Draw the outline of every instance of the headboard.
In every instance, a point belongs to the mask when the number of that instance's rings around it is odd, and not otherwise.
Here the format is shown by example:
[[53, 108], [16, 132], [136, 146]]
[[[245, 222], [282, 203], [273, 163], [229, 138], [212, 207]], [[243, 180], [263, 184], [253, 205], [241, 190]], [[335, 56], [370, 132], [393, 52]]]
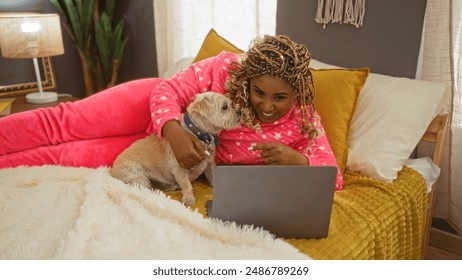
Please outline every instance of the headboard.
[[359, 28], [349, 24], [327, 24], [324, 30], [323, 25], [315, 22], [315, 18], [318, 1], [292, 0], [277, 1], [277, 18], [276, 33], [288, 35], [294, 40], [304, 44], [309, 48], [314, 58], [326, 63], [347, 67], [369, 67], [371, 72], [402, 77], [415, 78], [426, 4], [426, 0], [367, 0], [363, 26]]

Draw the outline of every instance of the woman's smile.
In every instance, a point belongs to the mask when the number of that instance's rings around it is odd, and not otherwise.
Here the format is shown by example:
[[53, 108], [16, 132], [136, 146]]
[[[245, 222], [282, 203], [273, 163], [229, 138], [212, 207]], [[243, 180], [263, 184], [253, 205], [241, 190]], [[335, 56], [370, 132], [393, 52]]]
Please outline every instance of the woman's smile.
[[262, 112], [262, 114], [266, 117], [271, 117], [275, 114], [273, 113], [268, 113]]
[[263, 111], [261, 111], [257, 109], [256, 112], [257, 112], [257, 116], [260, 121], [264, 123], [271, 123], [279, 119], [279, 118], [276, 113], [267, 113]]

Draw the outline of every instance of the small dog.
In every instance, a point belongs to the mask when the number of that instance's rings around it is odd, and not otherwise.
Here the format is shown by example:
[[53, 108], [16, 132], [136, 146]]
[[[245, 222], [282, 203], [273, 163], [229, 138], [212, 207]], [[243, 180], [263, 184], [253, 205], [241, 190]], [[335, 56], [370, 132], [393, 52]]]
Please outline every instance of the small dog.
[[230, 99], [223, 95], [212, 92], [205, 92], [197, 95], [193, 102], [189, 105], [181, 123], [184, 128], [200, 139], [207, 152], [206, 158], [196, 166], [189, 170], [180, 167], [167, 140], [161, 139], [154, 135], [138, 140], [120, 154], [116, 159], [110, 171], [112, 176], [127, 183], [134, 183], [167, 191], [181, 189], [182, 195], [182, 201], [185, 205], [189, 206], [195, 203], [191, 182], [204, 173], [209, 182], [212, 183], [212, 174], [215, 167], [214, 155], [218, 139], [217, 134], [223, 129], [230, 129], [237, 128], [240, 124], [240, 111], [233, 107]]

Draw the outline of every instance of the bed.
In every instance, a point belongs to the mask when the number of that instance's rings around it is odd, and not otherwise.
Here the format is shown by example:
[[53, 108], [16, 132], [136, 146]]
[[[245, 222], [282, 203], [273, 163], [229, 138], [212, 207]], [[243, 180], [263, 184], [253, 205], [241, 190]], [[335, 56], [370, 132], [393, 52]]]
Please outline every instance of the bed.
[[[339, 165], [344, 175], [344, 190], [335, 193], [328, 237], [320, 239], [281, 239], [262, 229], [206, 218], [206, 201], [212, 198], [212, 188], [203, 178], [192, 183], [197, 203], [189, 209], [180, 203], [180, 192], [163, 193], [125, 184], [111, 177], [108, 172], [108, 167], [82, 168], [59, 166], [24, 166], [0, 169], [0, 259], [420, 259], [425, 253], [434, 198], [437, 188], [437, 180], [448, 119], [441, 111], [448, 93], [448, 86], [444, 84], [390, 76], [373, 73], [367, 68], [344, 68], [312, 59], [313, 74], [317, 91], [316, 106]], [[164, 75], [169, 76], [194, 62], [224, 50], [241, 52], [212, 29], [205, 39], [197, 58], [185, 58]], [[413, 151], [420, 141], [430, 141], [435, 146], [432, 158], [412, 159]], [[137, 80], [124, 85], [135, 93]]]
[[[185, 208], [180, 202], [181, 194], [177, 192], [165, 194], [125, 184], [111, 177], [106, 166], [94, 169], [56, 166], [20, 167], [0, 170], [2, 185], [0, 189], [0, 259], [311, 259], [420, 259], [427, 240], [428, 220], [435, 188], [428, 194], [426, 179], [413, 168], [404, 166], [393, 183], [388, 183], [346, 170], [344, 190], [335, 193], [329, 235], [322, 239], [278, 239], [266, 231], [248, 226], [240, 226], [206, 218], [205, 202], [212, 198], [212, 189], [205, 180], [197, 180], [193, 185], [197, 202], [192, 209]], [[444, 115], [434, 119], [423, 139], [436, 140], [436, 150], [440, 150], [447, 119]], [[434, 160], [438, 162], [441, 152], [436, 152]]]
[[[345, 68], [329, 64], [313, 59], [311, 63], [317, 92], [316, 104], [339, 165], [344, 172], [344, 190], [335, 193], [329, 235], [326, 239], [291, 239], [286, 241], [308, 256], [317, 259], [416, 259], [425, 258], [427, 248], [438, 175], [449, 117], [445, 115], [439, 115], [448, 95], [448, 85], [374, 73], [364, 68]], [[182, 59], [164, 74], [166, 78], [194, 62], [217, 53], [223, 49], [235, 52], [241, 52], [212, 29], [205, 39], [199, 57]], [[413, 158], [414, 149], [419, 142], [430, 142], [434, 151], [431, 157]], [[200, 206], [213, 197], [210, 189], [205, 181], [195, 185], [195, 192], [201, 194]], [[205, 207], [198, 207], [199, 212], [206, 215]], [[179, 194], [174, 194], [172, 198], [179, 199]], [[216, 45], [221, 45], [217, 50], [212, 48]], [[204, 54], [205, 50], [210, 54]]]

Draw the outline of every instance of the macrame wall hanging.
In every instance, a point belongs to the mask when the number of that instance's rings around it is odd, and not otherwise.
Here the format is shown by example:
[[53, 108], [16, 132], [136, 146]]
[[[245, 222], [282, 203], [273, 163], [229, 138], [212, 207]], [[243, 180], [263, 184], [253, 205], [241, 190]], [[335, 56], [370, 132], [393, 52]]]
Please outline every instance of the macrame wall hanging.
[[324, 29], [328, 23], [341, 23], [352, 24], [358, 28], [363, 25], [363, 20], [365, 12], [365, 0], [318, 0], [318, 5], [315, 20], [318, 24], [323, 24]]

